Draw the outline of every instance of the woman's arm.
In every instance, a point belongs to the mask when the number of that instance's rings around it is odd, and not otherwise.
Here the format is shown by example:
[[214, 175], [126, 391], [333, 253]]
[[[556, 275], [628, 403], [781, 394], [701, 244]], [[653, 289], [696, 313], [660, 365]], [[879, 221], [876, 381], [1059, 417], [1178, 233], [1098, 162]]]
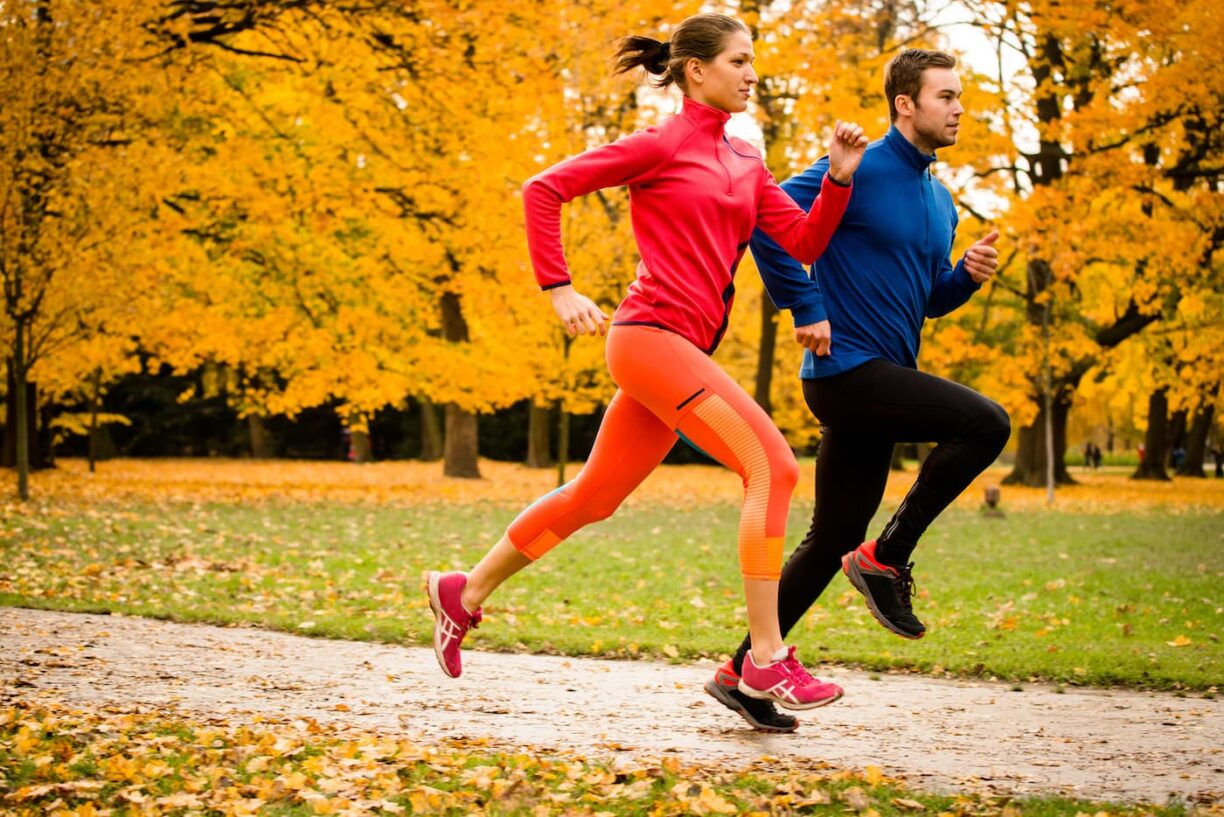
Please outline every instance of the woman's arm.
[[820, 192], [813, 203], [810, 211], [806, 212], [781, 189], [771, 175], [767, 177], [758, 207], [757, 226], [774, 240], [794, 258], [804, 264], [811, 264], [822, 254], [839, 222], [851, 195], [851, 181], [869, 141], [856, 124], [837, 122], [829, 154], [829, 169], [822, 180]]
[[562, 248], [560, 211], [563, 203], [603, 188], [636, 184], [646, 180], [665, 158], [663, 139], [657, 128], [634, 133], [611, 144], [592, 149], [558, 163], [527, 180], [522, 187], [528, 244], [533, 267], [538, 283], [545, 290], [570, 284], [571, 279]]

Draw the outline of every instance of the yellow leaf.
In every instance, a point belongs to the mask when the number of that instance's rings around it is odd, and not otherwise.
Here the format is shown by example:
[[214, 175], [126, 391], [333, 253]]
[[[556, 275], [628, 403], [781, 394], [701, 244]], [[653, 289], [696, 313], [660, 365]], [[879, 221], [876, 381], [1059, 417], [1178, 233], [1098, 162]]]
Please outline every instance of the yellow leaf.
[[913, 811], [925, 811], [925, 806], [920, 802], [915, 800], [904, 798], [894, 798], [892, 801], [894, 805], [904, 810]]
[[715, 813], [720, 814], [732, 814], [737, 812], [736, 807], [709, 787], [703, 787], [700, 794], [691, 805], [694, 811], [699, 814]]

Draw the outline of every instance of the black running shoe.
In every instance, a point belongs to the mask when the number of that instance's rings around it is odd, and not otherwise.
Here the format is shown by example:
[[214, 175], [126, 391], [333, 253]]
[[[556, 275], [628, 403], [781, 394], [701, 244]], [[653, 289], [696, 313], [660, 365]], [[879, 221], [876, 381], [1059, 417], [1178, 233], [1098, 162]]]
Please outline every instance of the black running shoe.
[[879, 623], [895, 634], [910, 639], [921, 639], [926, 631], [925, 625], [914, 616], [911, 601], [914, 590], [912, 574], [912, 564], [899, 568], [881, 564], [875, 556], [877, 542], [873, 540], [860, 546], [842, 558], [843, 569], [852, 584], [865, 598], [870, 611]]
[[738, 686], [741, 676], [735, 672], [731, 660], [716, 670], [715, 676], [704, 685], [705, 692], [729, 709], [741, 715], [756, 730], [772, 733], [790, 733], [798, 728], [798, 720], [792, 716], [778, 712], [771, 701], [750, 698], [739, 691]]

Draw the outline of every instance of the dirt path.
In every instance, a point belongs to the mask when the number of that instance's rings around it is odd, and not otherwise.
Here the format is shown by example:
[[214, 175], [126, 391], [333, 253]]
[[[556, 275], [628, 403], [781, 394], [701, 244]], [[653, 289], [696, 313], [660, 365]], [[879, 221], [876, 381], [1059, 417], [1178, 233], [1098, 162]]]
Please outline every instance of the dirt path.
[[796, 735], [759, 735], [701, 692], [712, 667], [468, 652], [464, 677], [453, 682], [442, 676], [429, 649], [311, 639], [277, 632], [176, 624], [143, 619], [0, 608], [0, 705], [19, 699], [52, 699], [79, 706], [173, 707], [186, 714], [259, 713], [272, 716], [301, 717], [438, 741], [453, 738], [487, 738], [498, 746], [572, 750], [587, 755], [643, 760], [674, 752], [690, 763], [742, 766], [769, 754], [781, 764], [802, 765], [822, 762], [858, 770], [871, 763], [919, 788], [947, 790], [965, 787], [1013, 793], [1063, 793], [1095, 799], [1162, 802], [1170, 795], [1203, 803], [1224, 800], [1224, 706], [1217, 700], [1152, 693], [1070, 690], [1063, 694], [1032, 684], [1019, 693], [999, 684], [887, 675], [873, 681], [864, 673], [825, 668], [822, 674], [844, 685], [848, 696], [838, 704], [806, 714]]

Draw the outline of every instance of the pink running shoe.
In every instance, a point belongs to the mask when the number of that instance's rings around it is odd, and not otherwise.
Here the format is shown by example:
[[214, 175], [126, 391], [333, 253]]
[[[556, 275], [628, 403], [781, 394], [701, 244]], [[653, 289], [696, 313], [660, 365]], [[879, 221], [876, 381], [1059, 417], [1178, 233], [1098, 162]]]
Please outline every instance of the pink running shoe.
[[433, 635], [433, 646], [439, 664], [445, 673], [452, 678], [459, 677], [462, 671], [461, 644], [469, 629], [476, 628], [482, 619], [482, 611], [479, 607], [475, 612], [468, 612], [461, 602], [461, 593], [467, 582], [467, 575], [461, 572], [442, 573], [431, 571], [428, 577], [428, 594], [430, 606], [435, 616], [435, 625]]
[[812, 677], [795, 657], [795, 647], [786, 648], [785, 657], [762, 667], [756, 665], [750, 651], [745, 658], [742, 676], [738, 685], [739, 691], [752, 698], [773, 701], [788, 709], [797, 710], [806, 710], [830, 704], [842, 697], [844, 691], [837, 684], [823, 682]]

